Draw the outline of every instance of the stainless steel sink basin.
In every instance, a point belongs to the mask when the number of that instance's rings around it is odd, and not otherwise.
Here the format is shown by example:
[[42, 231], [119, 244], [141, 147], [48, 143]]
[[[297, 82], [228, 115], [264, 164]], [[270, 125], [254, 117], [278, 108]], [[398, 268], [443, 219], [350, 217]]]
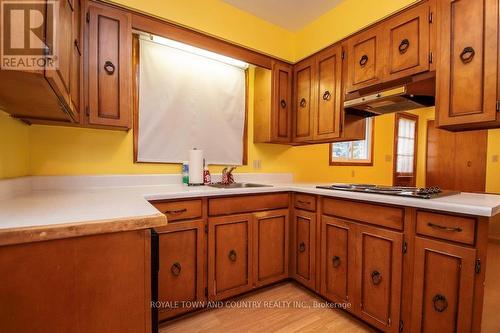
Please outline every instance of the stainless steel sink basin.
[[219, 183], [215, 183], [217, 184], [209, 184], [208, 186], [219, 188], [229, 188], [227, 189], [236, 188], [249, 188], [268, 187], [272, 187], [272, 185], [268, 185], [252, 183], [234, 183], [227, 185]]

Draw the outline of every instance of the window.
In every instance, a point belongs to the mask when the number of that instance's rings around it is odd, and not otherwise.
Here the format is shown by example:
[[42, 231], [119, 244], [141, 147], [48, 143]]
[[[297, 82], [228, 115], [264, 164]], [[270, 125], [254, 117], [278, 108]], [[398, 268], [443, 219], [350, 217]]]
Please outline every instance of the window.
[[395, 119], [395, 143], [394, 152], [395, 156], [394, 177], [394, 185], [399, 186], [415, 186], [415, 172], [416, 160], [415, 156], [417, 147], [417, 142], [416, 138], [418, 117], [412, 114], [406, 113], [397, 113]]
[[373, 118], [367, 118], [366, 127], [365, 140], [352, 141], [332, 143], [330, 146], [330, 155], [331, 153], [330, 165], [373, 165]]
[[207, 164], [240, 165], [244, 164], [245, 125], [246, 127], [247, 64], [240, 61], [161, 37], [141, 33], [136, 44], [138, 59], [138, 103], [136, 141], [137, 153], [136, 161], [154, 163], [180, 163], [188, 158], [189, 149], [195, 148], [203, 150]]

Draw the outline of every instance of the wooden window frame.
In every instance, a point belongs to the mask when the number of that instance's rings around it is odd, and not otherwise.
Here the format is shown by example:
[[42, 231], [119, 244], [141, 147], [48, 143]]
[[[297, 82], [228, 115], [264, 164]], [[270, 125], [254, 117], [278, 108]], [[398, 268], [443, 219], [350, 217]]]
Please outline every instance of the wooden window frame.
[[[420, 116], [405, 112], [395, 113], [394, 137], [393, 154], [393, 184], [395, 184], [398, 177], [413, 177], [413, 186], [415, 186], [417, 174], [418, 143], [418, 127], [419, 117]], [[402, 118], [416, 121], [415, 122], [415, 134], [414, 143], [413, 166], [413, 173], [397, 173], [397, 166], [398, 148], [399, 120]]]
[[[133, 112], [133, 162], [140, 164], [178, 164], [180, 163], [160, 162], [148, 162], [138, 161], [138, 144], [139, 130], [138, 126], [139, 108], [139, 94], [140, 72], [140, 52], [139, 35], [134, 32], [132, 39], [132, 80]], [[248, 107], [249, 103], [248, 99], [249, 93], [249, 70], [245, 69], [245, 109], [243, 135], [243, 149], [242, 166], [248, 166]]]
[[[373, 166], [374, 154], [374, 144], [375, 120], [372, 116], [371, 125], [371, 135], [370, 150], [369, 159], [365, 161], [353, 161], [355, 160], [349, 161], [334, 161], [332, 160], [333, 156], [332, 151], [334, 142], [330, 143], [329, 148], [329, 165], [332, 166]], [[351, 141], [355, 141], [357, 140], [353, 140]]]

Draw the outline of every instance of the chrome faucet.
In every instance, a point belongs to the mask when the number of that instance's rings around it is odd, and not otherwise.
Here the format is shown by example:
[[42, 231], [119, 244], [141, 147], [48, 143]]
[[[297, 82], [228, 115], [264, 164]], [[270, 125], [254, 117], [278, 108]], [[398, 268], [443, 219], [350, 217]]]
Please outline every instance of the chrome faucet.
[[221, 183], [225, 185], [229, 185], [234, 183], [235, 182], [234, 179], [232, 172], [236, 169], [236, 166], [231, 166], [233, 167], [225, 167], [222, 171], [222, 178]]

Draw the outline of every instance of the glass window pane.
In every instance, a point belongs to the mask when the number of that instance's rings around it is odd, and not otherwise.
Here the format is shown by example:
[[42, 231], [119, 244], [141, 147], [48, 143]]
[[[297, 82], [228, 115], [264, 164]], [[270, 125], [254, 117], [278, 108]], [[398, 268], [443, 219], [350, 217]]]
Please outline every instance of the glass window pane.
[[337, 162], [352, 162], [361, 161], [365, 162], [370, 160], [371, 154], [372, 142], [371, 144], [372, 132], [372, 125], [373, 119], [368, 117], [366, 124], [365, 140], [360, 140], [354, 141], [333, 143], [331, 146], [332, 152], [332, 161]]

